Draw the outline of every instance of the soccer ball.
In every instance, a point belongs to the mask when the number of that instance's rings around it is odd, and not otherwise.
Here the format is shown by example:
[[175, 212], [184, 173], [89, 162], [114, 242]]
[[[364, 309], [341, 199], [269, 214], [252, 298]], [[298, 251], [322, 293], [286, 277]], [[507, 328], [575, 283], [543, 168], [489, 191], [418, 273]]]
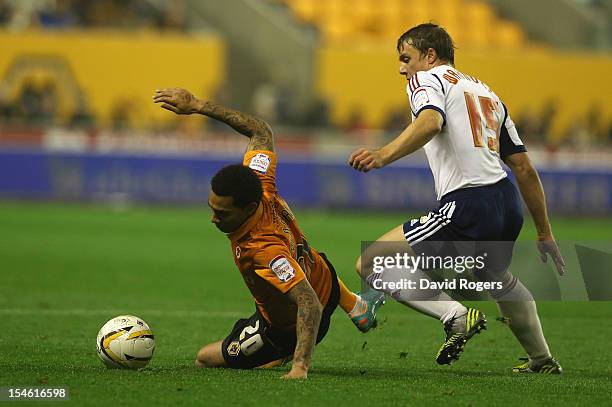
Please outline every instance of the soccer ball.
[[154, 337], [152, 332], [148, 325], [140, 318], [133, 316], [119, 316], [110, 320], [102, 326], [98, 334], [96, 342], [97, 352], [100, 358], [108, 368], [120, 368], [137, 369], [145, 367], [149, 362], [152, 357], [155, 347]]

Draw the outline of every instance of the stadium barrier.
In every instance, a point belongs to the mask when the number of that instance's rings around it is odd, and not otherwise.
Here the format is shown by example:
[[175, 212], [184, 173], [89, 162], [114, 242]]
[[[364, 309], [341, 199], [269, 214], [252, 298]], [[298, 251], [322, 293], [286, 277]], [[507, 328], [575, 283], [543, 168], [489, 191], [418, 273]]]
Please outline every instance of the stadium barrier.
[[[491, 51], [465, 50], [460, 46], [456, 59], [458, 69], [483, 81], [499, 95], [509, 109], [512, 117], [516, 119], [527, 113], [539, 115], [547, 108], [555, 108], [555, 113], [551, 125], [551, 134], [561, 139], [568, 128], [578, 119], [586, 119], [590, 111], [597, 110], [605, 124], [612, 118], [612, 105], [606, 99], [612, 91], [612, 82], [600, 80], [612, 70], [612, 56], [580, 52], [565, 52], [541, 49], [533, 49], [510, 52], [501, 50]], [[319, 49], [317, 55], [316, 85], [318, 92], [330, 101], [332, 119], [337, 123], [346, 123], [352, 114], [359, 113], [368, 126], [376, 128], [382, 127], [390, 112], [401, 109], [408, 114], [409, 110], [405, 89], [406, 79], [398, 74], [399, 67], [394, 43], [385, 46], [354, 44], [339, 46], [330, 45]], [[582, 77], [579, 87], [567, 83], [567, 72], [581, 72], [585, 65], [594, 71]], [[345, 69], [355, 61], [360, 61], [359, 69]]]
[[[8, 149], [0, 151], [0, 197], [11, 198], [76, 200], [81, 201], [165, 203], [178, 204], [206, 204], [210, 179], [218, 169], [227, 164], [241, 162], [241, 156], [195, 155], [108, 154], [77, 152], [54, 152], [41, 150]], [[281, 193], [293, 207], [384, 209], [423, 211], [436, 206], [432, 175], [425, 165], [396, 165], [366, 174], [356, 172], [343, 161], [306, 158], [297, 159], [283, 156], [278, 168], [278, 186]], [[540, 173], [546, 190], [550, 212], [590, 215], [608, 215], [612, 213], [612, 169], [542, 169]]]
[[2, 54], [0, 61], [0, 80], [3, 85], [3, 97], [12, 102], [18, 101], [24, 87], [29, 84], [37, 88], [50, 83], [57, 94], [54, 107], [60, 123], [68, 123], [74, 113], [84, 109], [93, 115], [97, 124], [110, 125], [117, 116], [125, 116], [132, 127], [141, 128], [174, 123], [175, 118], [152, 103], [151, 98], [156, 88], [175, 86], [188, 88], [204, 98], [212, 98], [225, 79], [225, 45], [222, 39], [209, 33], [195, 36], [140, 31], [127, 34], [121, 31], [91, 30], [61, 30], [50, 32], [32, 30], [23, 32], [11, 32], [0, 29], [0, 47]]

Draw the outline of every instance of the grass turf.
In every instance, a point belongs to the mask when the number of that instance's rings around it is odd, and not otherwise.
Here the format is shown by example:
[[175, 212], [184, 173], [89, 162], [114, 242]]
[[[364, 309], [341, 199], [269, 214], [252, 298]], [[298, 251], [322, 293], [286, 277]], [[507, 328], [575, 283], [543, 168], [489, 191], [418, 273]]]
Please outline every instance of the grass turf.
[[[612, 302], [562, 302], [539, 303], [542, 322], [553, 352], [567, 370], [565, 376], [513, 375], [508, 370], [523, 353], [506, 326], [493, 320], [497, 313], [493, 303], [478, 303], [489, 316], [489, 330], [469, 343], [460, 361], [449, 367], [436, 365], [433, 357], [444, 336], [440, 324], [390, 301], [380, 312], [381, 328], [363, 336], [339, 310], [335, 313], [328, 337], [317, 347], [308, 381], [286, 382], [278, 379], [289, 367], [252, 371], [198, 370], [193, 367], [194, 354], [201, 345], [225, 337], [235, 320], [253, 313], [252, 301], [232, 261], [228, 240], [209, 224], [207, 208], [130, 208], [120, 211], [94, 206], [0, 202], [0, 386], [68, 386], [73, 405], [145, 404], [170, 405], [314, 405], [399, 404], [419, 405], [448, 403], [452, 405], [511, 404], [609, 404], [612, 372], [604, 347], [612, 333]], [[297, 216], [312, 245], [328, 252], [342, 278], [356, 290], [359, 282], [351, 267], [363, 240], [372, 240], [407, 217], [403, 214], [303, 212]], [[156, 336], [156, 353], [148, 368], [139, 372], [106, 370], [96, 356], [94, 339], [100, 326], [110, 318], [123, 313], [138, 315], [149, 323]], [[556, 238], [578, 240], [610, 240], [611, 219], [555, 219]], [[534, 230], [528, 222], [521, 237], [530, 240]]]

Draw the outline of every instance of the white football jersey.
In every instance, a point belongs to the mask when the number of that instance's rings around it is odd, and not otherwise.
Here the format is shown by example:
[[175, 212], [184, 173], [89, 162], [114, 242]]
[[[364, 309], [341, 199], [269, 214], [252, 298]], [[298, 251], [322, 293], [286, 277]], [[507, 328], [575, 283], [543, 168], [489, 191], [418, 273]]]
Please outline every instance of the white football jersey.
[[489, 87], [477, 79], [461, 73], [452, 66], [442, 65], [416, 74], [408, 81], [407, 90], [409, 97], [413, 120], [425, 109], [433, 109], [441, 113], [444, 118], [444, 124], [440, 133], [427, 143], [424, 147], [434, 178], [437, 199], [452, 191], [463, 188], [494, 184], [507, 176], [499, 159], [513, 153], [526, 151], [513, 123], [501, 101]]

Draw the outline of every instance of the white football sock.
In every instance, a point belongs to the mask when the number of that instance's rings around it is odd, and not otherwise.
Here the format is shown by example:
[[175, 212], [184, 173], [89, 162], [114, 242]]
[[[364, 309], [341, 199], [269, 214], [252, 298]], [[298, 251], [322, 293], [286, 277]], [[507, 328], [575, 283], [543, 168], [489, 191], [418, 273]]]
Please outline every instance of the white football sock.
[[[438, 319], [444, 323], [449, 321], [456, 316], [460, 316], [466, 313], [467, 309], [460, 303], [454, 300], [444, 292], [438, 289], [430, 289], [424, 290], [418, 289], [420, 279], [425, 279], [430, 280], [428, 276], [422, 271], [418, 269], [413, 273], [403, 269], [387, 269], [381, 273], [372, 273], [366, 280], [369, 285], [378, 291], [384, 292], [399, 302], [424, 314]], [[417, 288], [413, 289], [404, 288], [402, 289], [397, 288], [389, 289], [387, 287], [380, 289], [382, 283], [397, 283], [406, 280], [415, 281]], [[381, 280], [375, 283], [376, 279]]]
[[467, 313], [467, 308], [460, 303], [454, 300], [442, 291], [440, 298], [448, 297], [448, 300], [433, 299], [426, 301], [405, 301], [398, 298], [397, 301], [414, 309], [426, 315], [439, 319], [442, 323], [446, 323], [456, 317], [458, 317]]
[[514, 335], [527, 353], [532, 361], [541, 361], [551, 357], [550, 351], [546, 342], [537, 312], [536, 304], [531, 294], [525, 286], [517, 279], [514, 287], [501, 297], [496, 298], [498, 307], [503, 317], [508, 318], [508, 323]]

